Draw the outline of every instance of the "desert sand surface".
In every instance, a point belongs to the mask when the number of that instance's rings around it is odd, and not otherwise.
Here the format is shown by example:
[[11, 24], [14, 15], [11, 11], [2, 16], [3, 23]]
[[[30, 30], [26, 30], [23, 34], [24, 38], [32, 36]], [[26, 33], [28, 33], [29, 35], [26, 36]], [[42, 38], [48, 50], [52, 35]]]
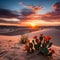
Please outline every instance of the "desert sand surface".
[[55, 54], [53, 54], [53, 58], [49, 58], [45, 56], [39, 55], [36, 54], [36, 53], [29, 55], [27, 55], [25, 49], [24, 50], [24, 45], [23, 44], [19, 44], [20, 39], [21, 35], [9, 36], [0, 35], [0, 60], [60, 60], [60, 30], [58, 29], [43, 29], [45, 30], [41, 30], [29, 33], [25, 34], [25, 36], [26, 34], [31, 41], [33, 38], [33, 36], [37, 35], [38, 37], [42, 32], [44, 35], [48, 35], [52, 36], [51, 42], [52, 41], [53, 42], [53, 46], [51, 47], [55, 50]]

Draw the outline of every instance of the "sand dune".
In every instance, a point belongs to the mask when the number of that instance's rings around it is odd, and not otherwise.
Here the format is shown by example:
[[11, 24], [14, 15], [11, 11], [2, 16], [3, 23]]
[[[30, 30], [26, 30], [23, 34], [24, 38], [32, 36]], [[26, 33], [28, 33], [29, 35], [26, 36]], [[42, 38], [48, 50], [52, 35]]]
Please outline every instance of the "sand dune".
[[35, 31], [37, 32], [28, 33], [27, 35], [31, 40], [35, 34], [36, 35], [39, 36], [41, 33], [47, 36], [48, 35], [50, 35], [52, 37], [51, 41], [54, 42], [54, 45], [59, 45], [60, 47], [60, 30], [58, 29], [43, 29], [45, 30]]
[[[35, 35], [39, 36], [42, 32], [44, 35], [48, 35], [52, 36], [52, 37], [51, 41], [55, 43], [53, 44], [60, 46], [60, 30], [58, 29], [45, 29], [41, 30], [29, 33], [25, 34], [26, 35], [27, 35], [29, 39], [32, 39], [34, 35]], [[14, 40], [12, 41], [20, 40], [20, 36], [22, 35], [10, 36], [8, 36], [0, 35], [0, 40]], [[15, 33], [17, 33], [16, 31]]]
[[[51, 35], [52, 37], [51, 41], [53, 41], [54, 45], [52, 47], [55, 51], [56, 52], [53, 56], [53, 58], [50, 58], [52, 59], [45, 57], [47, 56], [36, 55], [34, 54], [30, 55], [26, 55], [26, 51], [24, 49], [24, 45], [19, 44], [21, 45], [18, 44], [18, 43], [20, 39], [20, 36], [22, 35], [10, 36], [6, 36], [0, 35], [0, 60], [60, 60], [60, 30], [56, 29], [46, 29], [38, 31], [37, 31], [30, 33], [24, 35], [27, 35], [29, 38], [30, 39], [34, 38], [32, 37], [36, 35], [38, 36], [42, 33], [45, 35]], [[9, 41], [10, 40], [12, 41]]]

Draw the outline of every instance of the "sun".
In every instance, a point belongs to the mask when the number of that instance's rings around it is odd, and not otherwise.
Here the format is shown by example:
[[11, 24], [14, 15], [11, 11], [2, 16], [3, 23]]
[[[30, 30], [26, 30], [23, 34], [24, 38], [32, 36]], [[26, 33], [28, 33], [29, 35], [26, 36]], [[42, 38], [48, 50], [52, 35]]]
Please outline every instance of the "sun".
[[35, 24], [31, 24], [32, 28], [33, 27], [37, 26]]
[[30, 24], [31, 27], [36, 27], [36, 23], [32, 22]]
[[30, 27], [35, 28], [39, 27], [38, 26], [38, 24], [37, 20], [32, 20], [34, 21], [29, 20], [28, 22], [27, 20], [25, 24]]

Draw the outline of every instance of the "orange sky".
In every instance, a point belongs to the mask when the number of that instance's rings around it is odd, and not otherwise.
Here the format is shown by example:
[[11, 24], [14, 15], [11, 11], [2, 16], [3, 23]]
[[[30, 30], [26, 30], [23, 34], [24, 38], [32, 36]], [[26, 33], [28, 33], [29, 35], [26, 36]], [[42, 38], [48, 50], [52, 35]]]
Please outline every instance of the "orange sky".
[[[38, 5], [36, 2], [40, 3], [37, 0], [34, 2], [35, 5], [28, 5], [28, 4], [24, 4], [23, 1], [22, 2], [17, 2], [17, 3], [15, 3], [16, 4], [16, 6], [19, 5], [19, 7], [15, 7], [15, 10], [13, 10], [14, 7], [15, 5], [13, 4], [14, 5], [12, 9], [12, 5], [9, 6], [10, 9], [0, 9], [0, 25], [11, 25], [11, 26], [58, 26], [59, 25], [60, 26], [60, 2], [53, 2], [53, 1], [51, 1], [51, 4], [47, 3], [48, 5], [45, 5], [47, 1], [46, 2], [43, 1], [44, 3], [42, 3], [42, 5]], [[17, 10], [17, 8], [19, 8], [20, 7], [21, 8], [20, 10], [19, 9]], [[29, 3], [24, 0], [24, 2]], [[32, 0], [29, 2], [31, 4]], [[8, 1], [8, 3], [10, 2]], [[7, 1], [6, 1], [7, 4]], [[42, 6], [42, 5], [44, 5]], [[11, 1], [12, 2], [12, 1]], [[16, 2], [16, 1], [15, 1]], [[48, 1], [49, 2], [49, 1]], [[5, 2], [4, 2], [5, 3]], [[52, 2], [53, 2], [53, 3]], [[7, 6], [6, 6], [7, 7]], [[45, 13], [44, 13], [45, 12]], [[41, 14], [42, 13], [42, 14]]]
[[37, 26], [55, 26], [60, 25], [60, 22], [53, 22], [53, 23], [40, 20], [35, 20], [31, 21], [33, 20], [27, 20], [29, 21], [24, 21], [20, 23], [21, 22], [17, 23], [12, 23], [14, 24], [8, 23], [0, 23], [0, 25], [5, 25], [18, 26], [34, 26], [32, 25]]

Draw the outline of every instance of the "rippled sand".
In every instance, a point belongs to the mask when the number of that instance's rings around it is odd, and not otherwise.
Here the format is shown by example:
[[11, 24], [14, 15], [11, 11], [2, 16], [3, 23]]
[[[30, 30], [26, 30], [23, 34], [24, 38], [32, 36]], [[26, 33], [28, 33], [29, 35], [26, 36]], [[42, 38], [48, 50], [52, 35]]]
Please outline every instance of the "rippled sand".
[[30, 55], [26, 55], [26, 51], [24, 49], [24, 45], [18, 44], [18, 43], [20, 39], [20, 36], [22, 35], [10, 36], [6, 36], [0, 35], [0, 60], [55, 60], [53, 59], [58, 60], [60, 60], [60, 30], [58, 29], [46, 29], [42, 30], [30, 33], [24, 35], [27, 35], [30, 40], [31, 38], [32, 40], [33, 36], [37, 35], [38, 36], [42, 33], [45, 35], [51, 35], [52, 37], [51, 41], [53, 41], [54, 45], [52, 47], [55, 51], [56, 52], [53, 56], [53, 58], [48, 58], [45, 56], [38, 55], [34, 54]]

